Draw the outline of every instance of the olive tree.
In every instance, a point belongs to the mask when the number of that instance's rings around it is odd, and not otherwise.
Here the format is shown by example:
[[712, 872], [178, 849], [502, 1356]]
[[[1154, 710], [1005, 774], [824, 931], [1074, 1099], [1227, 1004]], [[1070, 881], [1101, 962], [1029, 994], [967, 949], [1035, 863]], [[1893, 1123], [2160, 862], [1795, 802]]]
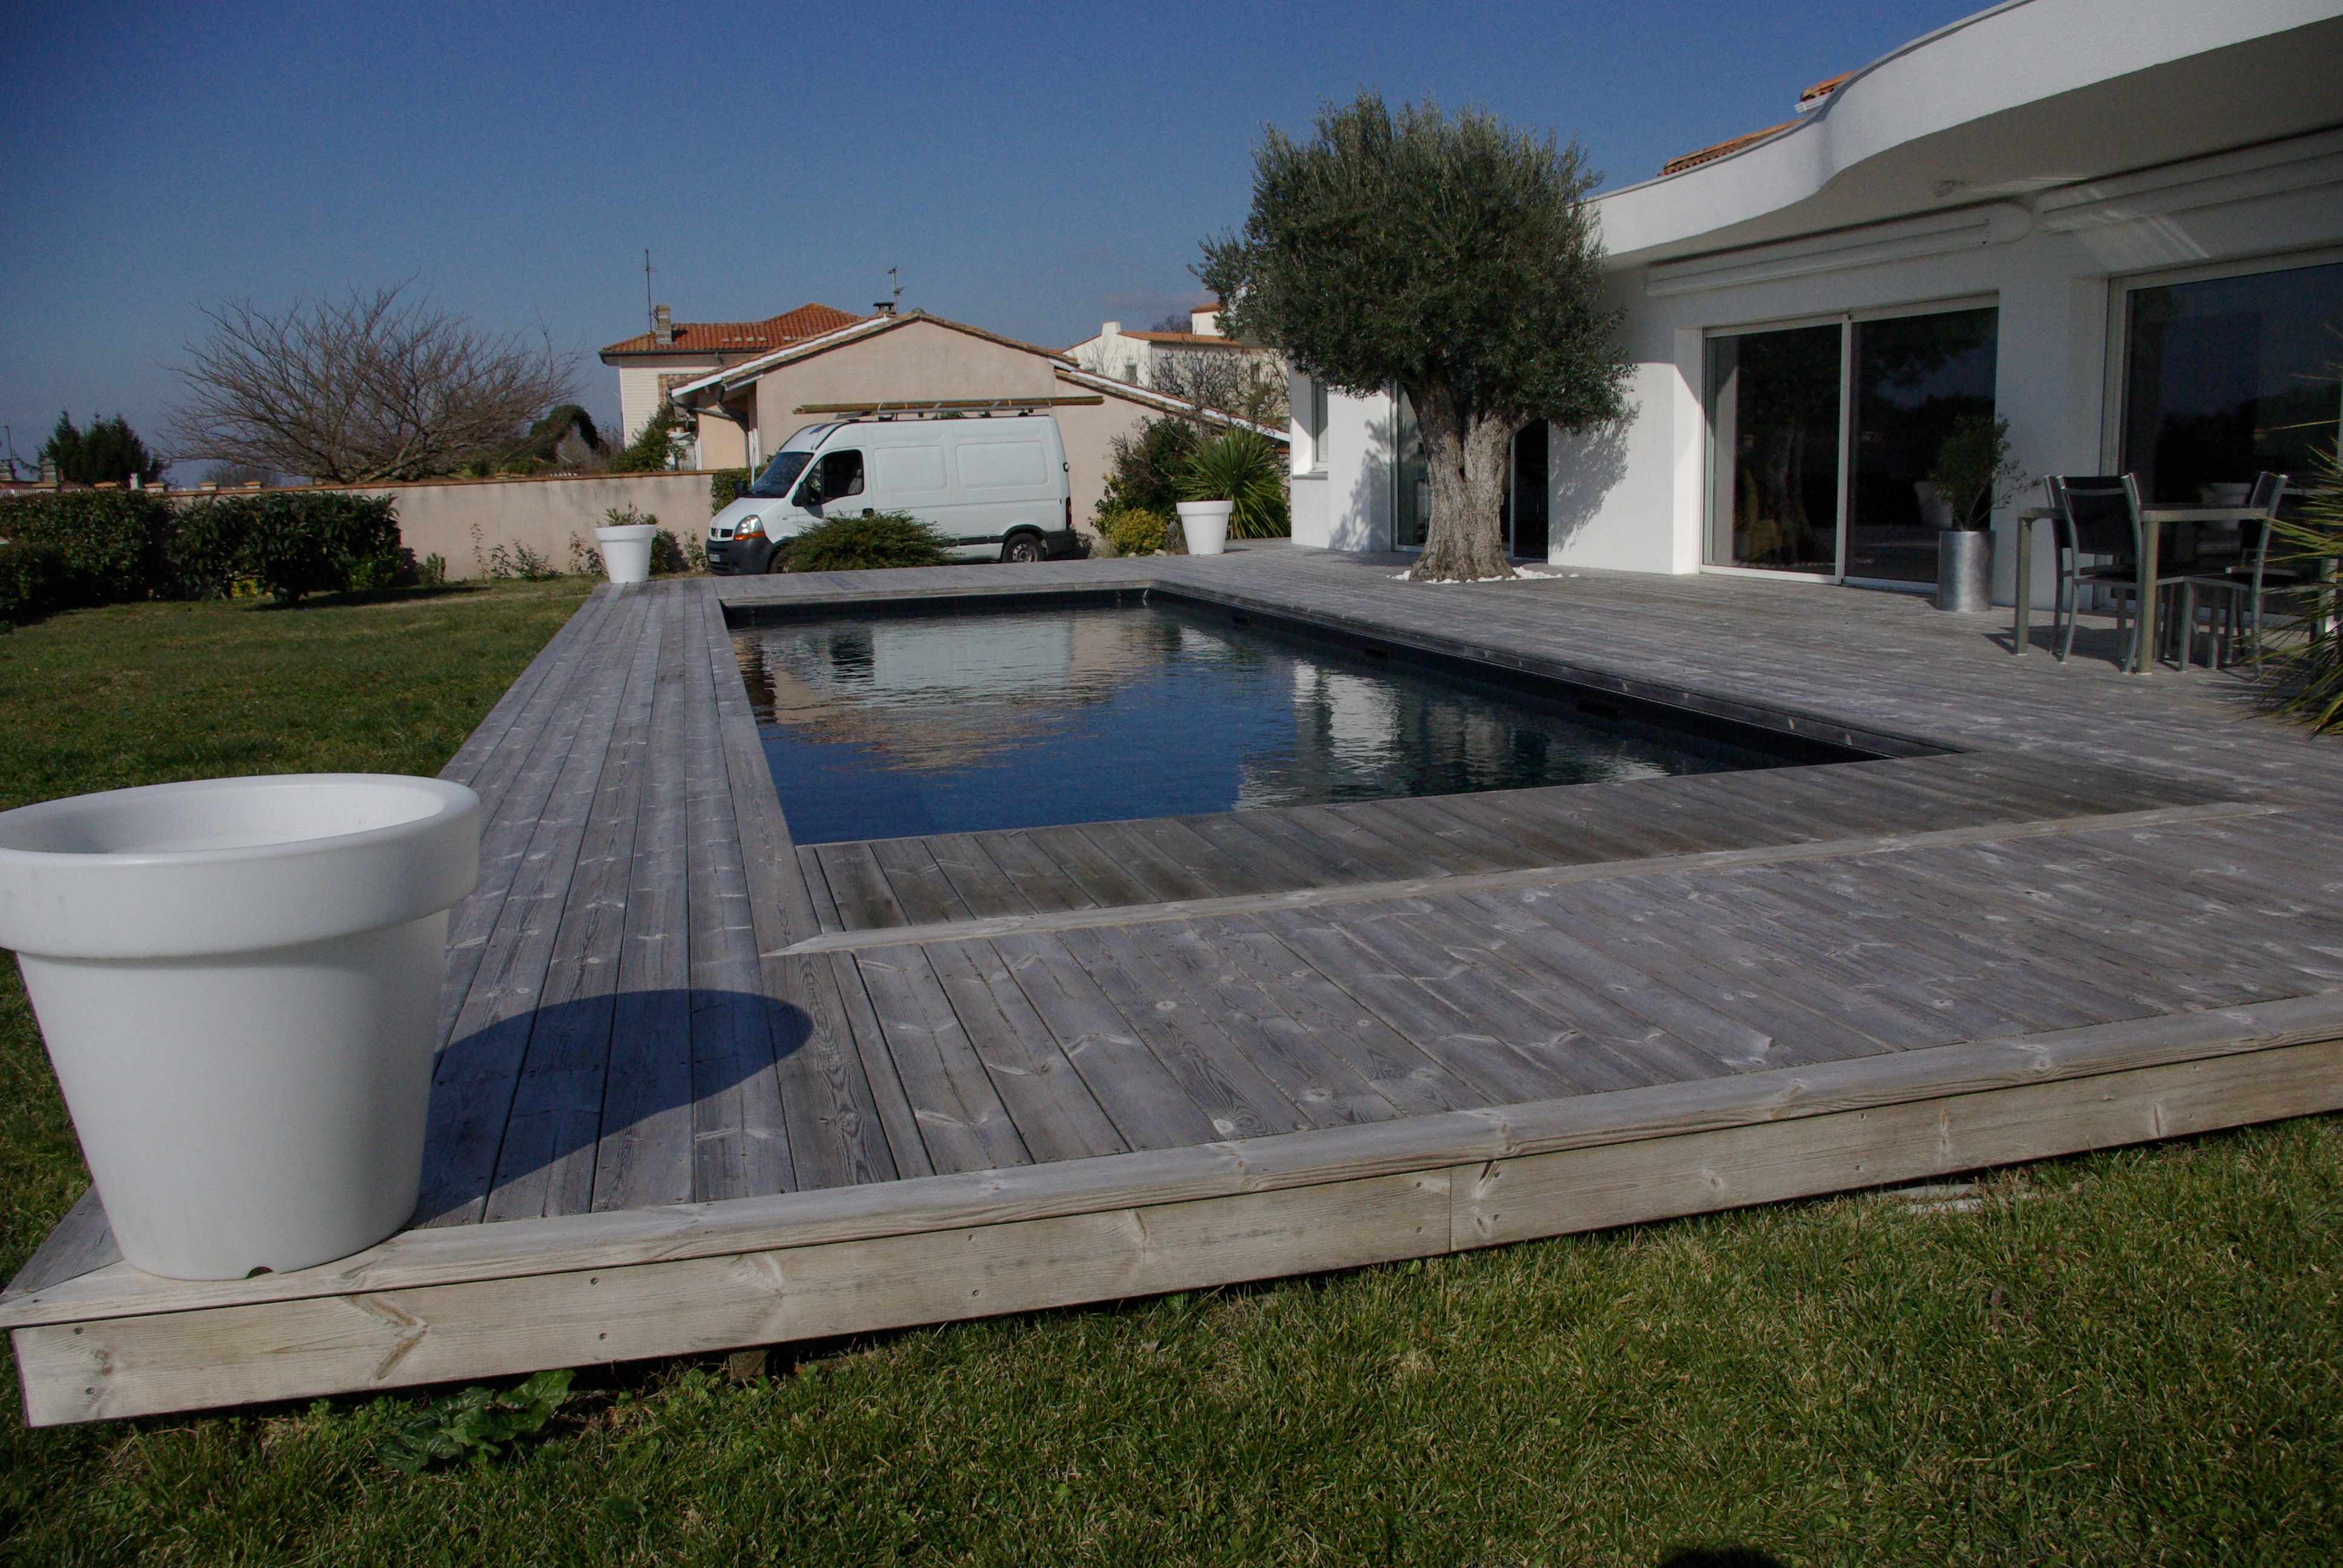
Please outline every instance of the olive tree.
[[1603, 248], [1586, 197], [1600, 177], [1587, 168], [1580, 148], [1513, 131], [1487, 113], [1468, 109], [1451, 118], [1430, 101], [1391, 113], [1379, 95], [1363, 91], [1353, 104], [1322, 109], [1307, 144], [1270, 126], [1256, 152], [1252, 204], [1242, 232], [1206, 241], [1199, 277], [1226, 302], [1233, 334], [1276, 347], [1296, 370], [1353, 395], [1403, 389], [1413, 405], [1422, 436], [1432, 498], [1427, 544], [1412, 575], [1418, 580], [1473, 580], [1513, 575], [1503, 551], [1502, 498], [1511, 437], [1536, 419], [1577, 433], [1621, 419], [1629, 365], [1615, 336], [1620, 316], [1599, 306]]

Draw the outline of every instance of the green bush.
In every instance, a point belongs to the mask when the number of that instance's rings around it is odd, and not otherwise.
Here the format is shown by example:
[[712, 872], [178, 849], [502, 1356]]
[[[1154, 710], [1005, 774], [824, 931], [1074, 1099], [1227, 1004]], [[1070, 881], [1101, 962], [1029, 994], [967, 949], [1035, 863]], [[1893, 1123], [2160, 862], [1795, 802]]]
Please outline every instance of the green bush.
[[1169, 518], [1180, 498], [1179, 480], [1199, 443], [1193, 426], [1166, 416], [1147, 420], [1135, 434], [1116, 436], [1111, 443], [1114, 459], [1094, 516], [1101, 522], [1110, 512], [1133, 510]]
[[1112, 542], [1123, 556], [1149, 556], [1162, 549], [1171, 521], [1164, 514], [1131, 508], [1123, 508], [1103, 511], [1097, 519], [1098, 530]]
[[185, 508], [169, 540], [170, 575], [178, 595], [196, 598], [233, 596], [238, 582], [251, 581], [283, 603], [294, 603], [312, 592], [345, 592], [362, 586], [390, 586], [406, 572], [392, 501], [387, 498], [335, 492], [278, 490], [209, 498]]
[[790, 572], [858, 570], [937, 566], [948, 563], [944, 538], [932, 526], [904, 512], [871, 513], [830, 518], [783, 542], [784, 569]]
[[711, 517], [719, 512], [746, 491], [752, 480], [751, 469], [744, 467], [715, 470], [711, 475], [709, 489]]
[[2322, 576], [2343, 553], [2343, 460], [2331, 449], [2315, 455], [2315, 473], [2305, 490], [2300, 518], [2273, 524], [2272, 558], [2315, 575], [2306, 585], [2273, 595], [2269, 610], [2279, 621], [2270, 635], [2264, 671], [2266, 695], [2279, 713], [2310, 728], [2314, 733], [2343, 732], [2343, 578]]
[[25, 620], [60, 609], [169, 596], [171, 587], [164, 547], [174, 525], [170, 503], [157, 491], [109, 489], [59, 492], [0, 500], [0, 538], [11, 541], [6, 589], [0, 589], [0, 612], [12, 620]]
[[1284, 465], [1280, 450], [1267, 439], [1249, 430], [1233, 429], [1201, 446], [1188, 457], [1179, 475], [1180, 499], [1189, 501], [1226, 500], [1233, 503], [1228, 531], [1232, 538], [1286, 538], [1291, 531]]
[[685, 452], [688, 441], [680, 416], [672, 404], [664, 400], [631, 442], [612, 455], [608, 466], [610, 472], [658, 472], [670, 469]]

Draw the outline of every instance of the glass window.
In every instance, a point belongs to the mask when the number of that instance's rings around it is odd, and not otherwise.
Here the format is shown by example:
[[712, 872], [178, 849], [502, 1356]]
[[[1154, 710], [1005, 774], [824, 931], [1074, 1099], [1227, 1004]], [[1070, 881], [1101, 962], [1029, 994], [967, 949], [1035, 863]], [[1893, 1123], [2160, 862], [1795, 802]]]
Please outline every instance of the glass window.
[[1711, 338], [1708, 345], [1707, 406], [1711, 441], [1709, 559], [1712, 564], [1821, 573], [1836, 571], [1840, 434], [1841, 327], [1836, 324]]
[[860, 494], [864, 487], [863, 456], [859, 450], [838, 450], [822, 454], [813, 481], [815, 494], [809, 499], [823, 501], [835, 500]]
[[792, 484], [807, 465], [810, 456], [809, 452], [785, 450], [775, 457], [750, 487], [749, 494], [759, 498], [777, 498], [788, 496]]
[[1408, 396], [1403, 390], [1395, 394], [1394, 511], [1393, 548], [1403, 549], [1423, 548], [1428, 537], [1429, 500], [1428, 473], [1416, 413]]
[[2338, 367], [2343, 365], [2343, 262], [2133, 289], [2128, 296], [2120, 467], [2137, 474], [2144, 498], [2167, 504], [2197, 504], [2207, 487], [2249, 483], [2263, 469], [2307, 477], [2312, 450], [2336, 440], [2343, 415]]
[[1307, 434], [1310, 444], [1310, 473], [1324, 473], [1327, 466], [1325, 445], [1328, 424], [1328, 391], [1323, 384], [1312, 378], [1309, 383], [1305, 418]]
[[1997, 310], [1991, 307], [1855, 322], [1852, 464], [1845, 576], [1860, 578], [1934, 583], [1937, 577], [1936, 501], [1924, 482], [1953, 426], [1965, 416], [1994, 414]]

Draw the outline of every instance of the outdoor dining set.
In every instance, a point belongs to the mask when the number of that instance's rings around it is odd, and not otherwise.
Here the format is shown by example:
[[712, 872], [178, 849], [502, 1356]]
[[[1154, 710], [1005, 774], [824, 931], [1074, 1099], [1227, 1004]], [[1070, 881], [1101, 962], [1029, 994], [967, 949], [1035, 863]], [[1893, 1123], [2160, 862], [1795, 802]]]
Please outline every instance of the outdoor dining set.
[[2143, 675], [2168, 656], [2185, 669], [2194, 661], [2201, 632], [2207, 665], [2218, 670], [2247, 650], [2258, 675], [2271, 601], [2333, 572], [2337, 563], [2308, 561], [2290, 556], [2272, 526], [2288, 494], [2288, 477], [2264, 471], [2249, 485], [2207, 487], [2200, 505], [2143, 504], [2136, 475], [2046, 477], [2048, 504], [2017, 513], [2013, 653], [2029, 651], [2033, 529], [2038, 521], [2053, 523], [2056, 582], [2053, 622], [2053, 654], [2062, 660], [2069, 655], [2087, 595], [2114, 601], [2120, 666]]

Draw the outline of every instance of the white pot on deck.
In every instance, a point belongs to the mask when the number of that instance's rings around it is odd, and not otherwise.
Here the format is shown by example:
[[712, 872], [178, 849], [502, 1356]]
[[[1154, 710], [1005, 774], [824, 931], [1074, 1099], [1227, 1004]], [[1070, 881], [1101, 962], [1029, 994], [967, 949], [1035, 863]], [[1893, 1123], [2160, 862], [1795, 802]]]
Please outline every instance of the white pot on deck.
[[652, 541], [659, 529], [653, 525], [629, 525], [614, 527], [598, 526], [595, 530], [608, 580], [613, 584], [636, 584], [649, 581]]
[[417, 1200], [447, 910], [476, 884], [481, 804], [468, 788], [430, 779], [356, 774], [266, 777], [153, 786], [65, 799], [0, 813], [0, 946], [13, 948], [117, 1244], [130, 1263], [167, 1278], [219, 1279], [311, 1266], [362, 1250], [402, 1227]]
[[1211, 556], [1223, 554], [1233, 502], [1225, 500], [1176, 503], [1189, 552], [1192, 555]]

